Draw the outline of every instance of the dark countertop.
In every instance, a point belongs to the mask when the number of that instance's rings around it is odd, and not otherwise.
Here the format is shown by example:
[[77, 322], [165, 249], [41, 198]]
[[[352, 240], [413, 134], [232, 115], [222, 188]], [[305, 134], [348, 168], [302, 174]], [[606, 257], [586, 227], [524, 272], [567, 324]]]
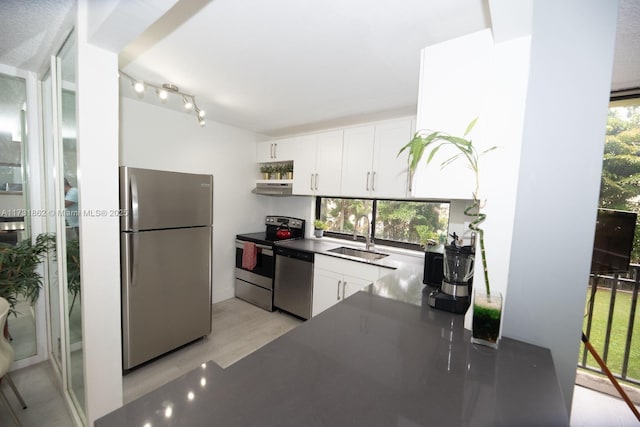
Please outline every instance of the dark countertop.
[[[422, 264], [393, 254], [386, 262], [397, 263], [397, 268], [369, 287], [332, 307], [226, 369], [210, 362], [105, 416], [94, 423], [97, 427], [148, 426], [361, 426], [568, 426], [569, 422], [549, 350], [507, 338], [502, 339], [498, 350], [470, 344], [470, 331], [463, 329], [464, 316], [431, 309], [425, 302], [430, 289], [422, 285]], [[322, 253], [330, 242], [309, 239], [295, 243], [312, 251]], [[164, 416], [170, 406], [171, 417]]]

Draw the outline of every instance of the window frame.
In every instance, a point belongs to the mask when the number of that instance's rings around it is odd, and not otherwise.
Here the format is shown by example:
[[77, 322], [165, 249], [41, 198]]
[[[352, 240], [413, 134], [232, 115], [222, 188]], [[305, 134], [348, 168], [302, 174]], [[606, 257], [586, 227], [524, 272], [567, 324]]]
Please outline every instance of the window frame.
[[[420, 199], [403, 199], [381, 198], [353, 197], [331, 196], [316, 196], [315, 201], [315, 219], [321, 219], [321, 207], [323, 198], [353, 200], [363, 200], [372, 201], [372, 221], [371, 240], [376, 244], [421, 252], [425, 252], [425, 248], [422, 244], [404, 242], [379, 238], [375, 237], [375, 226], [376, 222], [378, 201], [403, 202], [416, 202], [440, 204], [445, 203], [451, 206], [450, 200]], [[327, 230], [323, 231], [324, 236], [345, 240], [355, 241], [352, 234], [343, 233]], [[365, 236], [358, 234], [355, 240], [365, 244]], [[449, 208], [449, 215], [447, 221], [447, 231], [451, 218], [451, 211]]]

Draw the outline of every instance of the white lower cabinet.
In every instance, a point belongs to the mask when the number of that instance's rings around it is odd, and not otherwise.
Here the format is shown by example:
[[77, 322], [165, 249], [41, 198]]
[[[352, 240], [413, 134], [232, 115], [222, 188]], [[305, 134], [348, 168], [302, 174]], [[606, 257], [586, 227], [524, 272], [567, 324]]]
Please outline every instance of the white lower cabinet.
[[316, 315], [362, 289], [377, 280], [380, 276], [381, 272], [381, 268], [377, 266], [342, 259], [335, 257], [327, 256], [316, 254], [314, 265], [314, 278], [313, 293], [312, 316]]

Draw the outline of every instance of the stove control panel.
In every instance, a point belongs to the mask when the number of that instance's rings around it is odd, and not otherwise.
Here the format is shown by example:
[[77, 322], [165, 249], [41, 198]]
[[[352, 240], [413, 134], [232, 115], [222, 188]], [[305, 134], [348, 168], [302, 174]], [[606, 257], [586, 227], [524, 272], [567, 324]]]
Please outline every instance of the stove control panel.
[[265, 222], [266, 226], [274, 226], [278, 227], [283, 226], [287, 226], [291, 229], [303, 229], [305, 220], [301, 219], [288, 217], [278, 216], [267, 216]]

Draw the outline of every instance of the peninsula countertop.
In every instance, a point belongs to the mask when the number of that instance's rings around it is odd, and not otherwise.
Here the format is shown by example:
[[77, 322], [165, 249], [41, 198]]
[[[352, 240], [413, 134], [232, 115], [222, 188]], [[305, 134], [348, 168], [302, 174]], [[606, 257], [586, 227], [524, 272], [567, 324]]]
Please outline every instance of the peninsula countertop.
[[[389, 256], [385, 266], [396, 268], [370, 286], [334, 306], [225, 369], [212, 362], [205, 363], [179, 378], [118, 409], [95, 422], [96, 427], [153, 426], [359, 426], [569, 426], [569, 421], [549, 350], [507, 338], [502, 339], [498, 350], [470, 344], [470, 331], [463, 328], [464, 316], [431, 309], [425, 301], [431, 289], [422, 284], [422, 264], [400, 256]], [[323, 254], [331, 242], [312, 239], [286, 245]]]

